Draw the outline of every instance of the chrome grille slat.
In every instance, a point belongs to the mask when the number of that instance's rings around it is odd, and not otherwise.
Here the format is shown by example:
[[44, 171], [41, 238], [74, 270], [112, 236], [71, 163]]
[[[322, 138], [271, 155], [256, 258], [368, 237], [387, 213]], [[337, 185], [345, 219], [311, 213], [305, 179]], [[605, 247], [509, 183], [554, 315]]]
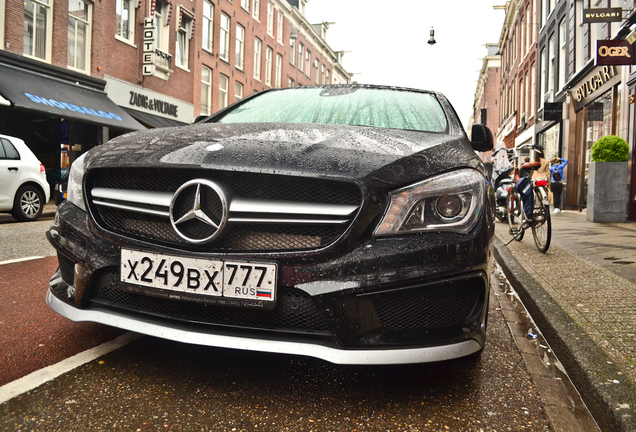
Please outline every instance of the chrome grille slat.
[[202, 171], [190, 172], [168, 170], [100, 169], [86, 186], [97, 223], [108, 230], [135, 238], [180, 246], [189, 245], [186, 241], [176, 236], [170, 222], [170, 205], [176, 192], [183, 183], [193, 179], [204, 179], [221, 184], [228, 197], [228, 235], [207, 245], [194, 248], [210, 250], [303, 250], [326, 246], [336, 240], [352, 222], [362, 202], [359, 188], [353, 184], [327, 180], [317, 180], [269, 175]]

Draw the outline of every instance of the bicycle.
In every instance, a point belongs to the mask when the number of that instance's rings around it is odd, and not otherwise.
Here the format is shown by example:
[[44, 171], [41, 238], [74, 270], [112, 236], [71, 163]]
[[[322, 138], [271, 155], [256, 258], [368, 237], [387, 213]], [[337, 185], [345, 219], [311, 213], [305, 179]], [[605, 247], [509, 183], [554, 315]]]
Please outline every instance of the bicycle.
[[528, 220], [522, 206], [521, 195], [516, 191], [514, 187], [510, 187], [507, 201], [508, 219], [510, 230], [510, 234], [514, 236], [512, 240], [522, 241], [526, 228], [531, 228], [535, 244], [538, 250], [545, 254], [550, 247], [552, 230], [549, 206], [548, 182], [544, 179], [532, 179], [530, 185], [532, 189], [533, 200], [532, 219]]

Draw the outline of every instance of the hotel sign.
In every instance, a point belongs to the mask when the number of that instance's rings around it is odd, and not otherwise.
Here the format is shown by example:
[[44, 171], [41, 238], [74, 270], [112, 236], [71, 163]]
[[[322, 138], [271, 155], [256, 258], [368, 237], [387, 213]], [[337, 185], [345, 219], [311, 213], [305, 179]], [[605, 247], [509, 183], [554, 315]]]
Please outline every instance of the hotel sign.
[[622, 8], [599, 8], [595, 9], [583, 9], [583, 23], [595, 23], [616, 22], [620, 22], [623, 20], [622, 15]]
[[156, 28], [155, 27], [155, 17], [144, 17], [143, 50], [143, 60], [142, 71], [143, 75], [154, 75], [155, 68], [154, 63], [154, 45]]

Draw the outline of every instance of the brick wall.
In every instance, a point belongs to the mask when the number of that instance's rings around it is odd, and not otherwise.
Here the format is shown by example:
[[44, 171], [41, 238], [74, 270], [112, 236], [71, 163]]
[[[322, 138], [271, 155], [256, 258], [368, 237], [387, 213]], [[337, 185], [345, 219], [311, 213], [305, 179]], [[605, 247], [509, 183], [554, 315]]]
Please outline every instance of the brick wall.
[[[291, 77], [297, 85], [310, 85], [315, 83], [315, 73], [314, 62], [318, 59], [320, 73], [323, 65], [333, 78], [333, 52], [305, 20], [301, 18], [297, 9], [290, 8], [288, 3], [271, 0], [274, 10], [274, 35], [267, 35], [267, 10], [268, 0], [260, 0], [260, 20], [255, 19], [252, 13], [253, 0], [249, 1], [250, 11], [243, 10], [240, 0], [214, 0], [213, 32], [214, 36], [212, 54], [202, 48], [203, 0], [171, 0], [171, 13], [169, 29], [169, 52], [173, 57], [169, 79], [142, 75], [143, 27], [144, 18], [150, 14], [150, 0], [132, 1], [135, 8], [134, 44], [127, 43], [115, 37], [116, 31], [115, 0], [92, 2], [90, 75], [101, 79], [106, 75], [194, 104], [195, 115], [199, 114], [201, 99], [201, 65], [212, 69], [212, 113], [218, 109], [220, 73], [228, 77], [228, 104], [235, 101], [235, 82], [243, 83], [243, 97], [270, 87], [265, 84], [266, 49], [270, 46], [273, 51], [271, 88], [275, 86], [277, 53], [283, 56], [281, 86], [286, 87]], [[68, 2], [56, 1], [52, 9], [52, 50], [49, 62], [54, 65], [66, 68], [68, 47]], [[17, 0], [7, 0], [5, 26], [5, 49], [23, 56], [24, 4]], [[180, 5], [194, 14], [194, 32], [189, 44], [188, 71], [175, 65], [175, 48]], [[298, 58], [294, 65], [290, 64], [290, 37], [293, 27], [297, 28], [296, 53], [299, 42], [311, 51], [311, 69], [310, 76], [298, 70]], [[222, 12], [230, 17], [230, 49], [229, 62], [219, 59], [220, 40], [219, 33]], [[243, 71], [236, 67], [235, 48], [237, 23], [245, 27], [244, 46], [244, 66]], [[254, 79], [254, 46], [256, 37], [262, 40], [261, 80]], [[278, 13], [284, 14], [282, 44], [277, 41]]]

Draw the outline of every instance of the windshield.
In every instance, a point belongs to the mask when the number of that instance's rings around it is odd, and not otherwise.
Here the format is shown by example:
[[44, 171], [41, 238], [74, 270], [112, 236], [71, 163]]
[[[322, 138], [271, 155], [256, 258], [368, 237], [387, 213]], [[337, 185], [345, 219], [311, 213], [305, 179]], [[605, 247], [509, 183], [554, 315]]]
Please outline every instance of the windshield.
[[274, 122], [331, 124], [363, 126], [443, 133], [447, 131], [447, 120], [443, 110], [438, 101], [433, 94], [399, 90], [346, 87], [312, 87], [267, 92], [241, 104], [217, 121], [221, 123]]

